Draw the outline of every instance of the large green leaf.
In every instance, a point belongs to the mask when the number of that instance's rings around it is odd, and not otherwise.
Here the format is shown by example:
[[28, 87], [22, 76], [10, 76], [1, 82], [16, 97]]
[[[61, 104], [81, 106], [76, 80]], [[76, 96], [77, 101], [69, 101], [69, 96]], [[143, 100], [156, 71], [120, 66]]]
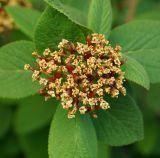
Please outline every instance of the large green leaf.
[[93, 120], [95, 124], [96, 129], [99, 140], [105, 143], [113, 146], [117, 146], [126, 145], [142, 139], [143, 137], [143, 125], [142, 116], [140, 111], [135, 102], [128, 96], [124, 97], [120, 96], [118, 99], [114, 99], [111, 101], [109, 101], [112, 108], [106, 111], [99, 111], [98, 114], [98, 118]]
[[123, 54], [123, 55], [126, 60], [126, 62], [123, 67], [123, 71], [125, 72], [125, 78], [138, 84], [142, 86], [147, 89], [149, 89], [150, 85], [150, 81], [147, 73], [143, 66], [138, 62], [134, 59], [128, 56]]
[[50, 122], [56, 109], [58, 103], [55, 99], [51, 99], [47, 101], [44, 100], [44, 97], [40, 96], [34, 96], [27, 98], [20, 101], [18, 111], [16, 112], [15, 119], [15, 128], [18, 133], [23, 134], [29, 133], [34, 131], [38, 129], [43, 127]]
[[32, 38], [33, 38], [34, 29], [35, 25], [37, 22], [41, 14], [41, 13], [37, 11], [32, 9], [28, 9], [23, 7], [17, 6], [7, 6], [6, 9], [7, 13], [11, 16], [16, 24], [17, 24], [21, 31], [22, 31], [28, 36]]
[[160, 70], [160, 49], [145, 49], [137, 51], [132, 51], [126, 52], [128, 56], [130, 56], [137, 60], [138, 61], [143, 65], [147, 72], [149, 76], [151, 83], [155, 83], [160, 82], [160, 72], [159, 74]]
[[109, 35], [112, 23], [112, 13], [111, 4], [110, 0], [92, 0], [91, 3], [89, 15], [88, 20], [88, 27], [95, 32], [104, 34], [108, 37]]
[[111, 33], [110, 39], [112, 44], [116, 45], [116, 44], [121, 46], [123, 52], [129, 51], [133, 51], [137, 50], [144, 49], [160, 48], [160, 23], [159, 21], [145, 20], [134, 21], [123, 25], [114, 29]]
[[52, 50], [58, 49], [57, 48], [57, 46], [59, 42], [63, 39], [71, 40], [71, 41], [75, 42], [79, 41], [80, 42], [84, 42], [85, 38], [82, 31], [80, 29], [77, 25], [72, 22], [65, 16], [63, 14], [52, 8], [48, 7], [44, 12], [41, 18], [40, 19], [38, 24], [36, 28], [35, 35], [35, 41], [36, 47], [39, 52], [43, 52], [45, 50], [43, 49], [49, 48]]
[[0, 97], [9, 98], [21, 98], [35, 94], [38, 89], [39, 85], [38, 87], [37, 84], [32, 82], [31, 76], [31, 72], [27, 72], [23, 69], [24, 65], [24, 64], [29, 63], [33, 65], [34, 65], [35, 61], [35, 60], [31, 55], [31, 54], [34, 50], [34, 46], [33, 46], [32, 42], [24, 41], [17, 41], [19, 42], [14, 42], [6, 45], [0, 48], [0, 93]]
[[57, 110], [52, 122], [50, 131], [49, 142], [49, 157], [52, 158], [69, 158], [73, 157], [76, 158], [97, 158], [97, 142], [95, 130], [92, 122], [88, 114], [83, 116], [77, 115], [75, 119], [68, 119], [67, 116], [66, 112], [62, 109], [61, 105], [60, 105]]
[[[86, 0], [76, 1], [76, 2], [75, 4], [75, 0], [57, 0], [59, 1], [63, 4], [62, 5], [70, 6], [71, 7], [79, 10], [85, 13], [87, 13], [89, 6], [89, 5], [91, 1], [90, 0]], [[76, 15], [72, 15], [70, 16], [74, 16]]]
[[0, 110], [0, 138], [1, 138], [5, 135], [8, 130], [10, 126], [12, 113], [11, 108], [7, 107], [1, 107]]
[[90, 0], [83, 0], [74, 2], [76, 1], [74, 0], [45, 0], [48, 4], [57, 10], [62, 13], [66, 16], [71, 20], [74, 22], [79, 24], [83, 26], [87, 26], [88, 15], [89, 9]]
[[91, 0], [85, 0], [77, 1], [75, 4], [75, 0], [44, 0], [51, 6], [65, 15], [71, 20], [76, 23], [87, 28], [88, 28], [93, 31], [98, 33], [102, 33], [108, 36], [109, 34], [112, 22], [112, 13], [110, 0], [94, 0], [90, 1]]

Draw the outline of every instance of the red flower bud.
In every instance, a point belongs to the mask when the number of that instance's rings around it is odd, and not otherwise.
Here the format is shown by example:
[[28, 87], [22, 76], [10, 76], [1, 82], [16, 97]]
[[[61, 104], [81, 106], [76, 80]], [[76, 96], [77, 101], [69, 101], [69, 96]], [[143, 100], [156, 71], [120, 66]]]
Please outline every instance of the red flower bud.
[[72, 65], [68, 63], [67, 65], [66, 63], [66, 67], [69, 72], [72, 73], [74, 69]]
[[90, 98], [95, 96], [96, 95], [96, 91], [93, 91], [89, 93], [88, 96]]
[[91, 45], [91, 39], [92, 39], [91, 35], [89, 35], [86, 37], [86, 41], [88, 45]]

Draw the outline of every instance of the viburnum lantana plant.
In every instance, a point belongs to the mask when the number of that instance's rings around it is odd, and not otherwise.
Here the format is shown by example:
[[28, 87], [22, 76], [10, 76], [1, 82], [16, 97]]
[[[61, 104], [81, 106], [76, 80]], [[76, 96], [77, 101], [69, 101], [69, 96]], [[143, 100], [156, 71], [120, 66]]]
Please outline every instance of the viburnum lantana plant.
[[[11, 15], [17, 25], [29, 38], [29, 40], [18, 41], [10, 43], [0, 48], [0, 97], [14, 99], [19, 99], [31, 96], [33, 97], [26, 99], [31, 107], [30, 113], [38, 114], [37, 119], [21, 114], [22, 118], [16, 117], [17, 121], [14, 126], [18, 133], [25, 134], [43, 127], [49, 123], [53, 117], [49, 135], [48, 152], [50, 158], [99, 158], [98, 153], [103, 152], [103, 146], [120, 146], [130, 144], [143, 139], [143, 122], [142, 115], [135, 101], [132, 89], [136, 84], [148, 90], [151, 83], [160, 83], [160, 77], [159, 73], [160, 65], [160, 22], [147, 20], [134, 21], [112, 29], [112, 10], [110, 0], [83, 0], [79, 1], [61, 0], [45, 0], [48, 5], [42, 14], [32, 9], [28, 9], [20, 7], [9, 7], [5, 8], [6, 12]], [[33, 95], [38, 93], [44, 96], [46, 101], [44, 107], [38, 106], [44, 99], [39, 98], [36, 103]], [[25, 18], [30, 17], [26, 24]], [[23, 127], [18, 123], [22, 121]]]

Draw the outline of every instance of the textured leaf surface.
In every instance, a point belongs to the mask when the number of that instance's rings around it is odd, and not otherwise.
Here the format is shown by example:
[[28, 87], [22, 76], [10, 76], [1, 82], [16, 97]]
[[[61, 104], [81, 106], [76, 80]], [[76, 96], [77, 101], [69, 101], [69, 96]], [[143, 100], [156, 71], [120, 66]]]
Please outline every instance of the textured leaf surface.
[[140, 20], [138, 21], [134, 21], [127, 24], [125, 24], [114, 29], [111, 33], [110, 39], [112, 44], [116, 45], [116, 44], [121, 46], [123, 51], [124, 52], [129, 51], [133, 51], [141, 49], [145, 49], [160, 48], [160, 23], [159, 21], [145, 20]]
[[[75, 4], [75, 0], [59, 0], [62, 4], [63, 2], [63, 5], [71, 6], [73, 8], [81, 10], [79, 11], [84, 11], [86, 13], [89, 7], [89, 5], [91, 1], [90, 0], [86, 0], [76, 1], [76, 2]], [[72, 16], [74, 16], [73, 14]]]
[[85, 38], [82, 31], [80, 29], [77, 25], [72, 22], [65, 16], [63, 14], [52, 8], [47, 8], [44, 12], [40, 19], [38, 24], [36, 28], [35, 35], [35, 41], [36, 47], [39, 52], [43, 52], [46, 48], [51, 48], [49, 49], [53, 50], [57, 49], [57, 46], [59, 42], [63, 39], [66, 39], [75, 42], [79, 41], [80, 42], [84, 42]]
[[37, 84], [32, 82], [31, 76], [31, 72], [28, 72], [24, 70], [24, 64], [29, 63], [33, 65], [34, 65], [35, 61], [35, 60], [31, 55], [31, 54], [34, 50], [34, 46], [33, 46], [32, 42], [24, 41], [20, 41], [18, 42], [14, 42], [6, 45], [0, 48], [0, 97], [9, 98], [21, 98], [35, 94], [39, 87]]
[[118, 146], [130, 144], [143, 138], [143, 125], [142, 116], [140, 111], [135, 102], [128, 96], [124, 97], [119, 97], [119, 99], [114, 99], [110, 101], [111, 109], [110, 109], [106, 111], [100, 111], [98, 114], [98, 118], [93, 120], [95, 124], [99, 140], [113, 146]]
[[67, 116], [66, 112], [62, 109], [61, 105], [60, 105], [57, 110], [53, 119], [51, 126], [49, 140], [49, 157], [52, 158], [72, 158], [70, 157], [79, 158], [97, 158], [97, 143], [95, 130], [92, 122], [89, 116], [89, 115], [80, 116], [76, 116], [76, 118], [74, 119], [68, 119]]
[[41, 128], [43, 127], [50, 122], [56, 109], [57, 105], [57, 101], [54, 100], [56, 99], [51, 99], [47, 101], [44, 100], [44, 97], [40, 96], [33, 96], [28, 98], [27, 98], [20, 101], [18, 111], [16, 112], [15, 119], [15, 128], [18, 133], [22, 134], [26, 134]]
[[6, 7], [6, 9], [7, 13], [11, 16], [16, 24], [17, 24], [21, 31], [22, 31], [27, 35], [32, 38], [33, 36], [35, 26], [41, 14], [41, 13], [37, 11], [32, 9], [28, 9], [23, 7], [17, 6], [10, 6]]
[[88, 20], [88, 24], [89, 28], [95, 32], [105, 34], [107, 38], [109, 35], [112, 23], [112, 11], [111, 4], [110, 0], [92, 0], [91, 2], [89, 14]]
[[85, 26], [87, 25], [88, 15], [90, 0], [85, 0], [77, 1], [75, 4], [75, 0], [45, 0], [48, 4], [65, 15], [66, 16], [71, 20], [74, 22], [79, 24]]
[[48, 4], [65, 15], [71, 20], [76, 23], [87, 28], [88, 28], [93, 31], [98, 33], [102, 33], [108, 36], [109, 34], [112, 21], [112, 13], [110, 0], [91, 0], [93, 1], [88, 0], [84, 0], [78, 1], [75, 3], [75, 0], [45, 0]]
[[0, 107], [0, 138], [1, 138], [5, 135], [8, 130], [10, 126], [12, 113], [11, 109], [8, 107]]
[[125, 72], [125, 78], [138, 84], [142, 86], [147, 89], [149, 89], [150, 85], [150, 81], [147, 73], [143, 66], [138, 62], [134, 59], [128, 56], [124, 55], [123, 55], [126, 60], [126, 62], [123, 67], [123, 71]]
[[150, 49], [143, 49], [145, 50], [133, 51], [126, 52], [127, 55], [132, 57], [142, 64], [146, 70], [149, 76], [151, 83], [156, 83], [160, 82], [160, 49], [154, 49], [148, 50]]

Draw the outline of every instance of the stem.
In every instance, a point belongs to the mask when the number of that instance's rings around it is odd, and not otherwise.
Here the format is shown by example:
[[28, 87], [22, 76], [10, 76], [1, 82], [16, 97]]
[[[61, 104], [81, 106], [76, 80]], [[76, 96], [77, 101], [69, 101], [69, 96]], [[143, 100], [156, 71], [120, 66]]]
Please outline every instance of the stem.
[[127, 22], [131, 21], [134, 17], [134, 16], [136, 9], [137, 6], [139, 2], [139, 0], [126, 0], [126, 2], [128, 6], [128, 13], [126, 18], [126, 22]]

